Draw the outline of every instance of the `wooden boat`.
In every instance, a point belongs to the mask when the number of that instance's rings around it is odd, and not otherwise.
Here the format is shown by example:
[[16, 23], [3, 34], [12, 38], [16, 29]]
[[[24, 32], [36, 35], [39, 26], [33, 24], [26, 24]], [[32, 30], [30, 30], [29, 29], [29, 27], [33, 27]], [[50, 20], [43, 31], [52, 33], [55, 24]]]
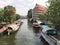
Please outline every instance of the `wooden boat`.
[[10, 24], [8, 27], [7, 32], [8, 30], [8, 34], [9, 36], [11, 32], [12, 33], [18, 31], [19, 28], [19, 24]]
[[39, 24], [37, 23], [33, 23], [33, 27], [35, 28], [39, 28]]

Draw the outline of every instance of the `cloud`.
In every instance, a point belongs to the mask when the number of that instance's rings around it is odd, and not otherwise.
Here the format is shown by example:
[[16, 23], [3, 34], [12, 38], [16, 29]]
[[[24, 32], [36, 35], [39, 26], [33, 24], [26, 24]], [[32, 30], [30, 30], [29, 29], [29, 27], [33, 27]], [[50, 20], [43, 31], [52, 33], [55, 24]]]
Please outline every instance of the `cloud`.
[[16, 12], [17, 13], [21, 15], [26, 15], [27, 14], [27, 10], [30, 10], [27, 8], [15, 8], [17, 9]]
[[0, 8], [2, 8], [7, 5], [11, 5], [14, 1], [15, 0], [0, 0]]
[[5, 2], [1, 1], [0, 2], [0, 8], [4, 7], [6, 5]]
[[34, 2], [44, 6], [46, 6], [46, 2], [49, 0], [34, 0]]
[[[23, 0], [16, 0], [18, 1], [14, 1], [13, 5], [15, 6], [17, 10], [15, 11], [18, 13], [22, 15], [27, 15], [28, 10], [34, 7], [34, 5], [33, 0], [25, 0], [27, 1]], [[17, 4], [17, 2], [18, 2], [18, 3]]]

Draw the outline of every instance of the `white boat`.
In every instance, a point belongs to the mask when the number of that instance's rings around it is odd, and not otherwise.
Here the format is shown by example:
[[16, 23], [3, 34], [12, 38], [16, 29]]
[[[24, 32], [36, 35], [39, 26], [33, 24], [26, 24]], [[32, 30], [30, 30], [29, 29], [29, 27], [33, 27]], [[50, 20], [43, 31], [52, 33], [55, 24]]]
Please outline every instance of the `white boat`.
[[[56, 38], [60, 36], [58, 34], [56, 34], [56, 30], [55, 31], [53, 31], [54, 29], [53, 28], [46, 28], [42, 30], [42, 32], [41, 32], [41, 36], [49, 45], [60, 45], [60, 39]], [[52, 32], [50, 33], [51, 30]], [[49, 31], [49, 33], [47, 31]], [[53, 32], [53, 33], [52, 33]], [[53, 35], [52, 35], [53, 34]]]
[[15, 32], [19, 29], [19, 25], [17, 24], [11, 24], [8, 26], [8, 30], [6, 31], [8, 31], [8, 35], [10, 35], [10, 33]]

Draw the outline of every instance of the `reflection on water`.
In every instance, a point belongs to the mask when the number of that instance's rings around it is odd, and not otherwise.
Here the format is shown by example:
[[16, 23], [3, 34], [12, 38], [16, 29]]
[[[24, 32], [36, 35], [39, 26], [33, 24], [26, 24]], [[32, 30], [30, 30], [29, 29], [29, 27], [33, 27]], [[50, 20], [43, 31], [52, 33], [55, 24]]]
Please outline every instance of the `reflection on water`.
[[11, 34], [13, 35], [7, 36], [0, 37], [0, 45], [15, 45], [14, 39], [15, 41], [15, 35]]
[[4, 36], [0, 37], [0, 45], [44, 45], [42, 41], [39, 39], [40, 35], [41, 34], [35, 34], [33, 30], [32, 25], [29, 23], [28, 23], [27, 19], [23, 19], [22, 22], [23, 20], [23, 24], [22, 25], [16, 34], [13, 34], [9, 36]]

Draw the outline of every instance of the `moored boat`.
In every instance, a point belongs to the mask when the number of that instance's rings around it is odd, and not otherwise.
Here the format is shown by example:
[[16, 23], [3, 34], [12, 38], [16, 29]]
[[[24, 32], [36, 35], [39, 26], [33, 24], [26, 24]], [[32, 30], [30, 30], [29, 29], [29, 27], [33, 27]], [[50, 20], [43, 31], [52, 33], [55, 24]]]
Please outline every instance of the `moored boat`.
[[17, 24], [10, 24], [8, 27], [7, 32], [8, 30], [8, 35], [10, 35], [10, 33], [18, 31], [19, 27], [19, 25]]

